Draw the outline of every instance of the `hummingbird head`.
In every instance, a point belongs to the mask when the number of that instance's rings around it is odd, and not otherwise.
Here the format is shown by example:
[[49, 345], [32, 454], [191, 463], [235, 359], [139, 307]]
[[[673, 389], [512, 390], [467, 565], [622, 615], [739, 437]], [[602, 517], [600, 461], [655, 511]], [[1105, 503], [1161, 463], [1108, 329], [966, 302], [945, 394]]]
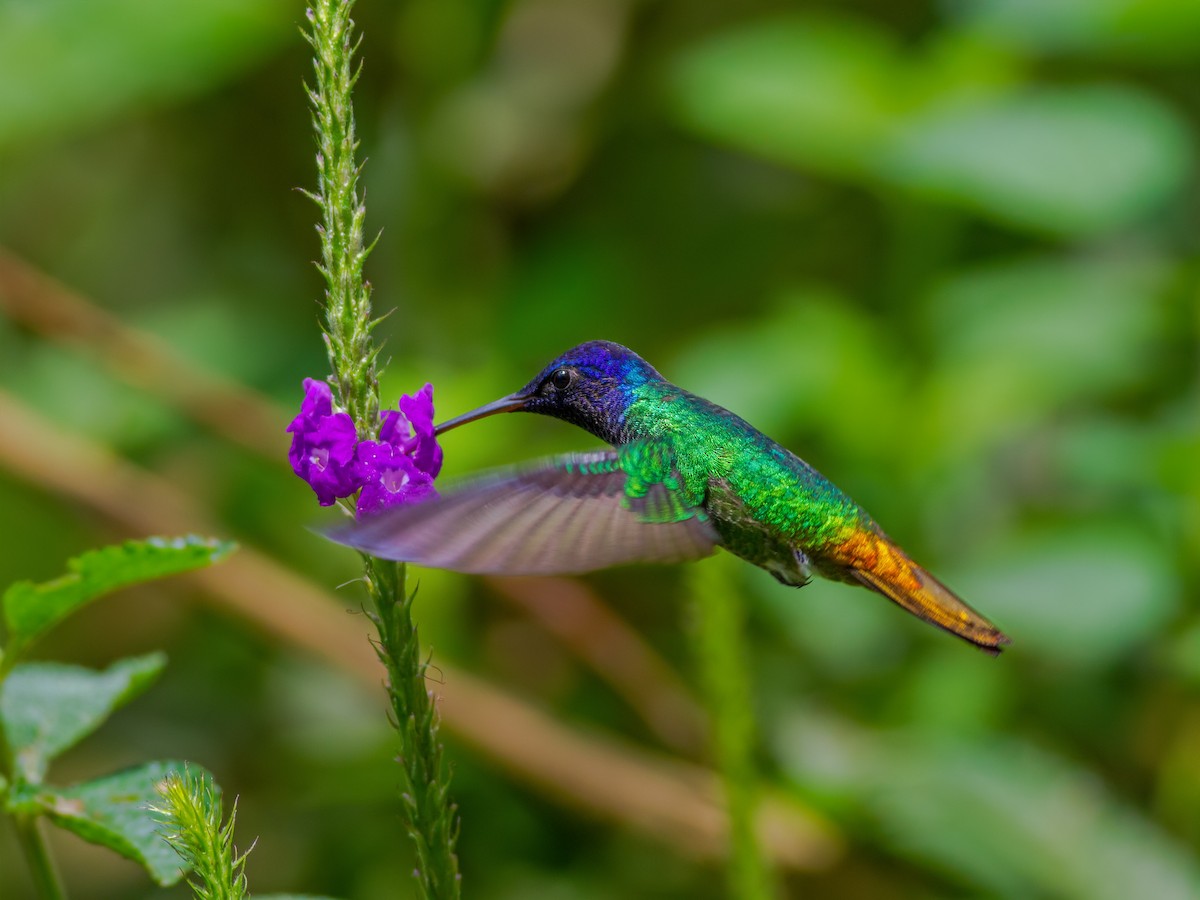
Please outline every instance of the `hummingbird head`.
[[634, 389], [647, 381], [663, 380], [661, 375], [636, 353], [616, 343], [605, 341], [591, 341], [577, 346], [560, 355], [519, 391], [438, 425], [435, 431], [440, 434], [461, 424], [501, 412], [527, 411], [552, 416], [577, 425], [610, 443], [621, 444], [625, 413], [633, 398]]

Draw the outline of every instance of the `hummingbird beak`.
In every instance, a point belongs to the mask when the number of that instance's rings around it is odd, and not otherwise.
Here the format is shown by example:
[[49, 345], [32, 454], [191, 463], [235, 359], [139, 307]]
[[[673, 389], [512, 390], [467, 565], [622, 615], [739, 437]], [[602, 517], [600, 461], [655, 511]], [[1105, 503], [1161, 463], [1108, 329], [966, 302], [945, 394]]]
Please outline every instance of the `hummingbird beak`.
[[499, 413], [519, 411], [525, 408], [528, 397], [523, 394], [511, 394], [435, 426], [435, 434], [439, 435], [460, 425]]

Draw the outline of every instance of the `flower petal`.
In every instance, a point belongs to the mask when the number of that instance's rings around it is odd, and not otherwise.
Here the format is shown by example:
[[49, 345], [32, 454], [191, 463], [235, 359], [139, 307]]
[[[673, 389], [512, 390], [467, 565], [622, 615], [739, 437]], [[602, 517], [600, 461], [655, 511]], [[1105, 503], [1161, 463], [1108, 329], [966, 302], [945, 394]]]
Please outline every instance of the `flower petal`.
[[345, 412], [333, 413], [331, 391], [326, 383], [312, 379], [305, 379], [305, 396], [300, 413], [286, 428], [293, 436], [288, 458], [295, 473], [309, 484], [323, 506], [331, 505], [337, 498], [349, 496], [359, 489], [365, 476], [355, 457], [357, 435], [353, 419]]
[[331, 388], [326, 382], [306, 377], [304, 381], [305, 396], [301, 406], [301, 416], [327, 416], [333, 413]]
[[358, 503], [357, 510], [360, 517], [374, 514], [389, 507], [418, 501], [436, 494], [430, 476], [418, 468], [413, 460], [397, 447], [381, 442], [364, 441], [358, 445], [358, 458], [364, 469], [370, 473], [363, 486]]
[[433, 386], [428, 383], [415, 395], [402, 395], [398, 403], [400, 410], [412, 425], [416, 442], [409, 450], [419, 469], [434, 479], [440, 471], [443, 460], [443, 454], [434, 432], [434, 423]]

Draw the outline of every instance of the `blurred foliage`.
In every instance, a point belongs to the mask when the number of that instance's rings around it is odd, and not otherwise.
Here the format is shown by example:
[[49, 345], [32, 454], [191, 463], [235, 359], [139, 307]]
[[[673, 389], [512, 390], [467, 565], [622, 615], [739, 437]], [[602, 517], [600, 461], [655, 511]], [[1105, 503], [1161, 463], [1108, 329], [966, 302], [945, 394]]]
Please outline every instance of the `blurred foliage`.
[[4, 637], [0, 666], [0, 797], [5, 817], [24, 845], [30, 875], [43, 897], [62, 897], [62, 889], [41, 833], [42, 817], [90, 842], [108, 848], [144, 866], [158, 885], [174, 885], [185, 874], [179, 860], [157, 832], [157, 823], [145, 805], [156, 797], [155, 785], [183, 764], [156, 760], [63, 788], [45, 783], [49, 763], [98, 729], [113, 713], [149, 688], [164, 668], [167, 659], [160, 652], [118, 661], [102, 671], [58, 663], [16, 663], [37, 638], [99, 597], [121, 587], [148, 582], [211, 565], [234, 549], [230, 543], [190, 537], [134, 541], [90, 551], [68, 561], [68, 573], [47, 583], [16, 582], [3, 593]]
[[[904, 616], [864, 591], [822, 582], [795, 592], [743, 566], [767, 786], [816, 806], [843, 832], [847, 852], [826, 871], [788, 875], [787, 893], [835, 898], [1197, 896], [1200, 891], [1200, 319], [1196, 155], [1200, 112], [1200, 4], [1193, 0], [865, 0], [800, 8], [774, 0], [728, 7], [677, 2], [360, 0], [365, 69], [357, 92], [369, 225], [383, 234], [368, 267], [392, 358], [384, 399], [432, 380], [447, 415], [507, 393], [570, 343], [601, 336], [631, 345], [675, 381], [741, 413], [814, 464], [869, 508], [890, 534], [1013, 636], [1013, 648], [993, 661]], [[267, 463], [119, 379], [89, 354], [0, 316], [0, 386], [64, 427], [105, 444], [199, 498], [225, 530], [327, 586], [353, 579], [356, 560], [298, 527], [315, 516], [308, 490], [286, 470], [284, 426], [306, 376], [323, 376], [312, 207], [294, 188], [312, 185], [312, 144], [301, 81], [309, 72], [300, 4], [224, 2], [162, 6], [145, 0], [0, 1], [0, 244], [178, 352], [268, 395], [280, 405], [278, 460]], [[173, 661], [161, 683], [60, 764], [68, 775], [113, 769], [151, 755], [200, 761], [238, 803], [241, 840], [261, 839], [246, 871], [256, 890], [297, 889], [351, 898], [405, 895], [411, 863], [394, 807], [393, 752], [379, 697], [254, 630], [184, 599], [172, 604], [138, 594], [82, 613], [45, 641], [45, 653], [94, 666], [164, 646]], [[480, 898], [721, 897], [715, 869], [576, 812], [447, 734], [464, 828], [459, 847], [468, 894]], [[650, 745], [655, 738], [568, 646], [474, 578], [423, 572], [416, 614], [435, 658], [505, 686], [561, 720]], [[55, 575], [61, 560], [114, 535], [105, 519], [18, 476], [0, 472], [5, 545], [0, 582]], [[686, 646], [684, 571], [605, 572], [587, 581], [695, 686]], [[563, 424], [513, 415], [448, 435], [446, 474], [594, 443]], [[155, 896], [135, 869], [65, 841], [55, 847], [74, 897]], [[0, 831], [0, 880], [19, 870], [11, 836]]]

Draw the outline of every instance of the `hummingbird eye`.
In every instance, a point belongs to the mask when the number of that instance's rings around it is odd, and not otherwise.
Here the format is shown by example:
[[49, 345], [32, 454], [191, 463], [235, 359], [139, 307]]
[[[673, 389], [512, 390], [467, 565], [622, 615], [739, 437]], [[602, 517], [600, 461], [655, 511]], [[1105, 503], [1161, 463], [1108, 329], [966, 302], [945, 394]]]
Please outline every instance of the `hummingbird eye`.
[[575, 375], [574, 371], [568, 368], [560, 368], [553, 373], [550, 378], [550, 382], [553, 387], [558, 390], [565, 390], [573, 382]]

